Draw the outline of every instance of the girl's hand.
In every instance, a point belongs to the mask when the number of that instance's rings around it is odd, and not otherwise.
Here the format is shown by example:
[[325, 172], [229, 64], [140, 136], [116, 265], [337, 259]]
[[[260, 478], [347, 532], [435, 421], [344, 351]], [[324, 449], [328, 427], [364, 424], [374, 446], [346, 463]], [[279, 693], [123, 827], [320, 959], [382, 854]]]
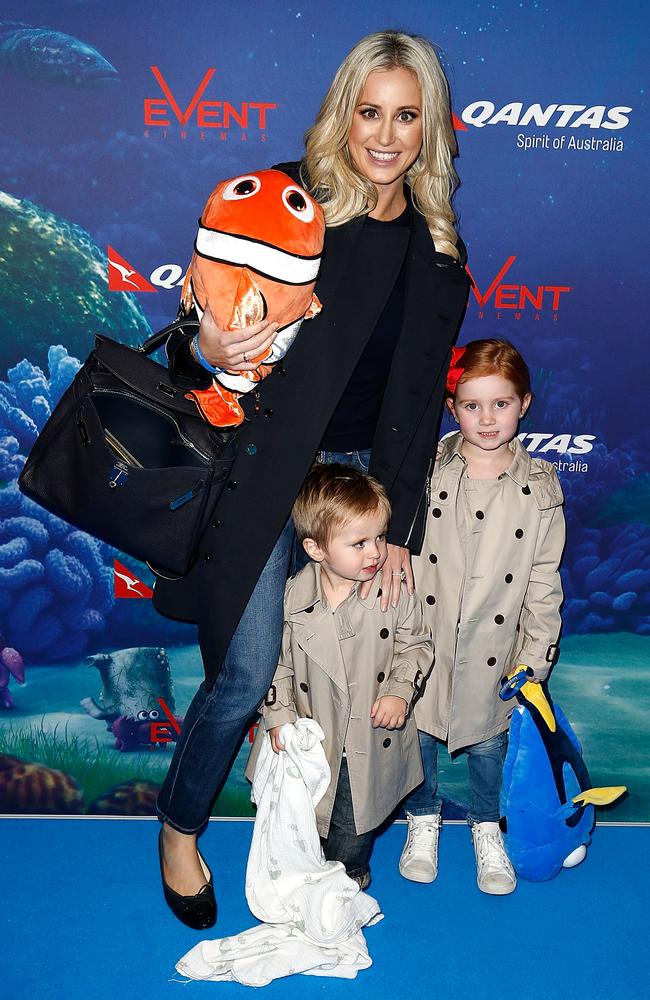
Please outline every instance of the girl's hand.
[[278, 753], [285, 750], [285, 745], [281, 741], [279, 736], [280, 728], [278, 725], [277, 727], [273, 727], [268, 731], [270, 737], [272, 750], [277, 754]]
[[216, 324], [208, 307], [207, 306], [200, 323], [198, 344], [204, 358], [213, 366], [237, 372], [255, 371], [260, 365], [259, 355], [263, 354], [272, 344], [277, 334], [278, 324], [264, 320], [254, 325], [238, 330], [223, 331]]
[[398, 696], [393, 696], [385, 695], [376, 700], [371, 710], [370, 715], [373, 728], [383, 727], [381, 728], [392, 729], [401, 728], [404, 724], [406, 719], [407, 703], [404, 699]]

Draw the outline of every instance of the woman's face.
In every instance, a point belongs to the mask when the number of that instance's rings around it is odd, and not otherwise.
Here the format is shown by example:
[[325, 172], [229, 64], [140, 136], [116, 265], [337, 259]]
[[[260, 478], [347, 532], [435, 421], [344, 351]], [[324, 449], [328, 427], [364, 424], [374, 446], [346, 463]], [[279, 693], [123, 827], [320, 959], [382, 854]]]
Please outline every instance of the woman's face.
[[360, 173], [376, 185], [401, 185], [403, 177], [418, 157], [422, 144], [422, 105], [420, 85], [416, 76], [407, 69], [396, 67], [389, 70], [372, 71], [367, 77], [354, 113], [348, 140], [348, 147], [353, 164]]

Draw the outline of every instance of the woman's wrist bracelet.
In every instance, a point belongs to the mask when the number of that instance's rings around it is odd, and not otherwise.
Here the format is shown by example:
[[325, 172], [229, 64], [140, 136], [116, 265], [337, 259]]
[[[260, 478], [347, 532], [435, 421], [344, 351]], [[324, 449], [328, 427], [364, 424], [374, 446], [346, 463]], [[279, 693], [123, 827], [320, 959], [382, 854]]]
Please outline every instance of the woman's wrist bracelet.
[[199, 337], [198, 332], [190, 342], [190, 351], [197, 362], [209, 372], [212, 374], [216, 374], [219, 369], [209, 363], [202, 353], [199, 346]]

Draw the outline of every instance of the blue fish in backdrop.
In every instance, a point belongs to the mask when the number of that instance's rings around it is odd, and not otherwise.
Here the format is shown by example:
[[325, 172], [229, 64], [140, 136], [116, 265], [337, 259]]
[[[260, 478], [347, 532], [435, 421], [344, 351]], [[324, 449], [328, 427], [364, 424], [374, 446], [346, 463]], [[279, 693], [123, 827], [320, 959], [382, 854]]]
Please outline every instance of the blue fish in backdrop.
[[94, 47], [68, 34], [44, 27], [35, 27], [19, 22], [0, 22], [0, 71], [12, 73], [36, 82], [61, 84], [65, 86], [97, 88], [119, 82], [118, 71]]
[[574, 867], [584, 859], [595, 821], [595, 807], [612, 803], [626, 791], [625, 785], [593, 789], [578, 739], [561, 709], [552, 702], [546, 685], [529, 682], [524, 668], [504, 682], [500, 696], [505, 700], [516, 695], [518, 703], [511, 720], [507, 755], [504, 765], [500, 800], [501, 826], [507, 853], [519, 877], [531, 881], [543, 881], [555, 877], [563, 867]]

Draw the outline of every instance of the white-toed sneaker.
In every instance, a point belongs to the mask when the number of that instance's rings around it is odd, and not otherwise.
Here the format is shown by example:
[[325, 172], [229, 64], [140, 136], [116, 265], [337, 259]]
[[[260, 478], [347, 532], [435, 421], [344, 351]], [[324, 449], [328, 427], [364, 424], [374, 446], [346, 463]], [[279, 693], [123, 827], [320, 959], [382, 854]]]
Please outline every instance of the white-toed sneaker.
[[480, 890], [489, 894], [509, 894], [516, 888], [517, 882], [515, 873], [504, 847], [498, 822], [473, 823], [471, 828], [477, 867], [477, 883]]
[[435, 814], [415, 816], [407, 812], [408, 831], [406, 841], [399, 862], [399, 870], [401, 875], [409, 880], [422, 883], [430, 883], [436, 879], [438, 872], [438, 842], [441, 823], [441, 814]]

